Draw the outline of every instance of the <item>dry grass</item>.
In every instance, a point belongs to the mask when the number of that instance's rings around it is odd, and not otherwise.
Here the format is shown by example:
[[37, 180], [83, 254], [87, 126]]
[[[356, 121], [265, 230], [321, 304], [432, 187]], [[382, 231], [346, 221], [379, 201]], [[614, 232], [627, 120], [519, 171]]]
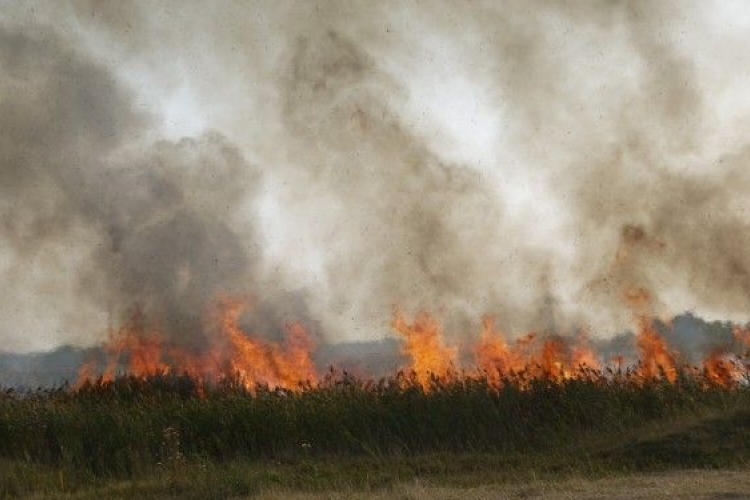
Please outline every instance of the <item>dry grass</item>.
[[744, 386], [729, 390], [682, 380], [676, 383], [600, 379], [531, 384], [525, 391], [510, 386], [498, 391], [474, 379], [436, 386], [430, 391], [396, 384], [368, 385], [352, 380], [290, 394], [264, 390], [255, 394], [222, 385], [197, 398], [188, 378], [158, 377], [148, 380], [127, 378], [77, 392], [57, 391], [18, 395], [7, 392], [0, 401], [0, 498], [148, 498], [213, 499], [236, 498], [356, 499], [539, 498], [750, 498], [750, 390]]
[[419, 483], [401, 484], [389, 489], [373, 492], [336, 492], [297, 494], [286, 492], [267, 492], [255, 497], [270, 500], [380, 500], [391, 499], [414, 500], [466, 500], [505, 499], [572, 500], [603, 499], [618, 500], [671, 498], [676, 499], [713, 500], [729, 500], [750, 499], [750, 470], [687, 470], [655, 474], [631, 475], [598, 479], [574, 478], [558, 481], [533, 481], [523, 484], [501, 484], [462, 488], [433, 486]]
[[[687, 470], [657, 473], [626, 475], [596, 479], [578, 477], [556, 480], [533, 480], [520, 484], [496, 484], [459, 487], [437, 486], [420, 482], [400, 483], [389, 488], [372, 491], [341, 490], [307, 493], [284, 490], [273, 491], [265, 490], [249, 496], [231, 498], [266, 500], [384, 500], [388, 499], [409, 500], [497, 500], [514, 499], [537, 500], [590, 500], [597, 499], [620, 500], [658, 499], [723, 500], [750, 499], [750, 470]], [[157, 488], [151, 489], [142, 485], [135, 489], [131, 482], [125, 481], [106, 487], [72, 494], [34, 495], [25, 498], [38, 499], [48, 498], [76, 500], [106, 498], [137, 498], [158, 500], [176, 497]]]

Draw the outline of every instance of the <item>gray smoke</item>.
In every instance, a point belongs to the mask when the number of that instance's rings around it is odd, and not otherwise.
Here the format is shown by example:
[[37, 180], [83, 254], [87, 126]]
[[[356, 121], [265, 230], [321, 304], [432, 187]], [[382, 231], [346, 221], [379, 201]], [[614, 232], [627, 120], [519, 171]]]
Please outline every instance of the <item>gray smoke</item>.
[[[132, 97], [113, 81], [108, 71], [65, 46], [63, 39], [44, 31], [26, 32], [5, 28], [0, 35], [0, 66], [3, 72], [2, 120], [0, 124], [2, 193], [6, 205], [2, 215], [3, 236], [13, 251], [14, 264], [5, 278], [10, 282], [39, 265], [43, 273], [59, 276], [66, 272], [52, 263], [38, 263], [37, 252], [49, 246], [69, 244], [87, 256], [74, 276], [66, 276], [76, 282], [76, 294], [66, 298], [74, 312], [75, 302], [91, 303], [112, 314], [117, 324], [136, 308], [173, 340], [191, 344], [203, 342], [204, 320], [209, 306], [222, 294], [230, 296], [248, 294], [248, 283], [260, 284], [257, 264], [261, 251], [255, 240], [253, 216], [243, 203], [257, 192], [261, 181], [259, 169], [245, 160], [237, 148], [218, 133], [208, 133], [196, 138], [141, 144], [137, 136], [148, 130], [148, 121], [134, 109]], [[73, 235], [83, 237], [85, 241], [71, 241]], [[43, 301], [28, 300], [27, 307]], [[36, 313], [45, 314], [43, 303]]]
[[[291, 175], [304, 180], [303, 207], [324, 200], [332, 204], [321, 229], [327, 233], [324, 261], [331, 311], [315, 311], [323, 316], [331, 314], [351, 320], [352, 328], [369, 314], [387, 319], [394, 304], [409, 311], [443, 308], [445, 317], [464, 327], [469, 319], [476, 320], [483, 309], [500, 305], [498, 284], [521, 272], [534, 279], [541, 272], [529, 268], [503, 269], [503, 259], [511, 260], [508, 250], [499, 245], [497, 236], [507, 232], [501, 206], [490, 186], [483, 184], [480, 174], [467, 166], [445, 163], [427, 148], [425, 142], [405, 128], [392, 108], [402, 108], [400, 87], [380, 72], [373, 61], [347, 38], [330, 31], [299, 37], [290, 58], [290, 69], [282, 80], [283, 124], [290, 133], [289, 146], [293, 155], [305, 160]], [[501, 305], [522, 307], [509, 293]]]
[[[270, 332], [292, 319], [307, 321], [331, 341], [382, 338], [395, 304], [409, 313], [428, 308], [446, 321], [449, 334], [476, 334], [481, 314], [496, 314], [504, 330], [593, 328], [596, 335], [621, 331], [631, 324], [633, 309], [622, 296], [637, 288], [650, 291], [649, 312], [660, 314], [686, 311], [741, 320], [750, 304], [747, 211], [747, 108], [733, 106], [747, 61], [743, 31], [697, 4], [638, 2], [515, 2], [410, 4], [330, 2], [302, 4], [77, 2], [73, 5], [28, 4], [9, 7], [0, 38], [0, 191], [2, 195], [0, 281], [11, 293], [0, 310], [2, 338], [23, 349], [23, 336], [53, 327], [36, 344], [89, 343], [135, 306], [172, 335], [189, 343], [202, 342], [202, 315], [218, 293], [252, 295], [258, 304], [251, 327]], [[58, 318], [55, 322], [31, 322], [29, 309]], [[476, 101], [471, 120], [452, 109]], [[462, 131], [487, 115], [495, 125]]]

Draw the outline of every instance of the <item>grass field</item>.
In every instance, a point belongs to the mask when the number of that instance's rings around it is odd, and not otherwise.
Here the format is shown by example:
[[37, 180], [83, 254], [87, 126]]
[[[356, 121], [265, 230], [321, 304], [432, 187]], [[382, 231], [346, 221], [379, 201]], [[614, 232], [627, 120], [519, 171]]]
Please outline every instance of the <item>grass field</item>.
[[396, 498], [404, 500], [451, 499], [623, 499], [681, 498], [690, 499], [725, 500], [750, 499], [750, 469], [729, 469], [717, 470], [693, 469], [648, 473], [612, 473], [600, 476], [585, 475], [576, 473], [549, 477], [523, 477], [501, 480], [489, 475], [490, 471], [474, 476], [463, 476], [459, 483], [450, 477], [427, 476], [370, 487], [342, 482], [324, 489], [299, 488], [273, 482], [249, 485], [247, 481], [238, 484], [237, 475], [254, 477], [259, 473], [256, 467], [235, 465], [225, 467], [221, 474], [215, 474], [207, 481], [203, 472], [192, 478], [167, 478], [113, 479], [75, 488], [40, 487], [26, 493], [26, 498], [79, 499], [124, 498], [161, 499], [180, 498], [245, 498], [311, 500], [371, 500]]
[[532, 485], [542, 498], [579, 487], [596, 495], [595, 488], [621, 488], [621, 480], [647, 481], [643, 473], [675, 479], [665, 472], [690, 469], [727, 494], [737, 494], [746, 481], [722, 483], [707, 469], [740, 470], [750, 466], [750, 391], [743, 384], [727, 389], [692, 376], [681, 376], [675, 381], [595, 374], [588, 378], [558, 381], [517, 378], [497, 387], [480, 378], [458, 377], [424, 386], [405, 376], [375, 383], [334, 376], [318, 385], [291, 391], [260, 389], [251, 392], [238, 383], [205, 388], [186, 376], [122, 377], [111, 383], [89, 384], [77, 391], [64, 389], [18, 394], [6, 390], [0, 402], [0, 495], [72, 498], [132, 497], [153, 498], [211, 498], [300, 495], [304, 498], [328, 498], [337, 491], [372, 499], [392, 495], [403, 498], [458, 498], [470, 490], [480, 498], [520, 495]]

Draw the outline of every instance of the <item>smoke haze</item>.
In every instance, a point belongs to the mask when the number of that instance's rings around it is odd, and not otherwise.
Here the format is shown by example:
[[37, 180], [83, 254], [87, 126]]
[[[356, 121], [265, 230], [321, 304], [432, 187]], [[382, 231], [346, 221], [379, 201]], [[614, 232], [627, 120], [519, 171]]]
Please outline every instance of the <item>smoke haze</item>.
[[589, 327], [593, 335], [608, 336], [630, 327], [634, 308], [626, 297], [646, 289], [651, 298], [638, 306], [658, 315], [690, 310], [707, 317], [746, 321], [750, 295], [750, 231], [748, 215], [750, 101], [747, 96], [750, 11], [743, 3], [563, 2], [452, 3], [282, 2], [78, 2], [69, 5], [27, 2], [5, 3], [0, 13], [0, 302], [0, 336], [5, 350], [22, 351], [97, 343], [136, 308], [176, 342], [199, 346], [206, 341], [203, 320], [208, 306], [221, 294], [248, 297], [254, 306], [247, 328], [274, 336], [286, 321], [300, 320], [327, 342], [380, 339], [388, 335], [394, 305], [410, 313], [427, 308], [445, 320], [448, 335], [477, 334], [481, 314], [494, 314], [505, 331]]

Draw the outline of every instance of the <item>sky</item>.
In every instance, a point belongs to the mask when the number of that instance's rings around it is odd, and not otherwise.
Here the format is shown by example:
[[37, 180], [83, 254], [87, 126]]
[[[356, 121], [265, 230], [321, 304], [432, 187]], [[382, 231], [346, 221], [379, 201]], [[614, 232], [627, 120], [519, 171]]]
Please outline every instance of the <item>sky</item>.
[[300, 320], [327, 342], [380, 339], [389, 336], [393, 309], [433, 311], [444, 323], [449, 336], [478, 335], [481, 316], [490, 313], [508, 333], [586, 327], [596, 336], [608, 336], [633, 326], [633, 295], [648, 290], [647, 313], [666, 316], [689, 310], [708, 318], [747, 321], [750, 302], [749, 150], [750, 112], [750, 9], [745, 2], [439, 2], [0, 2], [0, 349], [28, 351], [97, 344], [136, 308], [175, 341], [198, 345], [205, 340], [204, 316], [221, 294], [245, 297], [253, 306], [248, 326], [272, 336], [287, 321]]

